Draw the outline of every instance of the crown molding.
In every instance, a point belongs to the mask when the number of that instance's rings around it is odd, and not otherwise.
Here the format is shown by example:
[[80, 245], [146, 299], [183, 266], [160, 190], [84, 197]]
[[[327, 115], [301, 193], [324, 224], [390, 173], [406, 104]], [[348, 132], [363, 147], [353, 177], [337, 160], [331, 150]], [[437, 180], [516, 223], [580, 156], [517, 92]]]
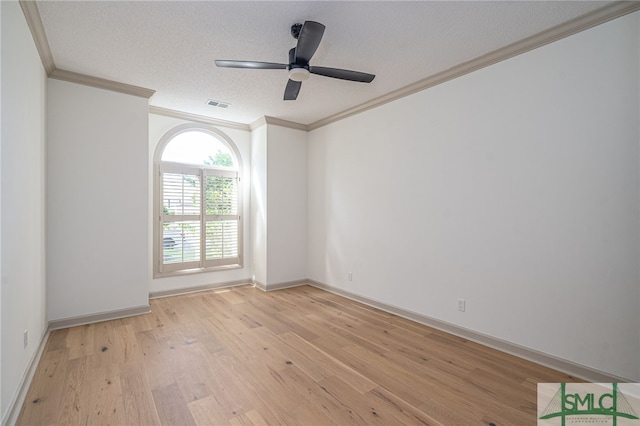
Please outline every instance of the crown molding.
[[149, 112], [153, 114], [159, 115], [205, 124], [247, 131], [251, 130], [249, 125], [231, 121], [221, 120], [205, 116], [189, 113], [179, 111], [155, 106], [149, 106]]
[[640, 10], [640, 1], [616, 1], [599, 9], [494, 51], [431, 76], [419, 81], [357, 106], [319, 120], [305, 127], [310, 131], [402, 98], [425, 90], [451, 80], [543, 46], [633, 12]]
[[49, 76], [50, 78], [84, 85], [97, 88], [113, 91], [145, 98], [149, 99], [156, 92], [154, 90], [96, 77], [65, 70], [55, 69]]
[[307, 125], [301, 124], [296, 122], [290, 121], [268, 116], [264, 116], [252, 122], [249, 126], [250, 130], [252, 131], [264, 125], [274, 125], [288, 128], [298, 130], [307, 131], [309, 130]]
[[250, 130], [253, 131], [262, 126], [267, 124], [266, 118], [267, 117], [263, 116], [251, 123], [249, 125]]
[[47, 75], [51, 75], [55, 69], [55, 65], [52, 54], [36, 2], [31, 0], [20, 0], [19, 3], [21, 7], [27, 23], [33, 38], [38, 52]]
[[297, 130], [308, 131], [308, 126], [303, 124], [286, 120], [275, 118], [276, 117], [265, 116], [264, 118], [267, 124], [279, 126]]

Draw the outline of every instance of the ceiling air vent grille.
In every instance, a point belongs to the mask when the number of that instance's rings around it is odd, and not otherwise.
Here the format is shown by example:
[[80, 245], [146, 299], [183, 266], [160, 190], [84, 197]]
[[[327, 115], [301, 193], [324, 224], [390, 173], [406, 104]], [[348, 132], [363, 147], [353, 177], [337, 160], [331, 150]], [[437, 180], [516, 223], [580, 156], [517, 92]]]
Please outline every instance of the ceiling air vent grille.
[[207, 106], [208, 105], [220, 108], [227, 108], [231, 105], [229, 104], [224, 102], [212, 100], [208, 100], [207, 102]]

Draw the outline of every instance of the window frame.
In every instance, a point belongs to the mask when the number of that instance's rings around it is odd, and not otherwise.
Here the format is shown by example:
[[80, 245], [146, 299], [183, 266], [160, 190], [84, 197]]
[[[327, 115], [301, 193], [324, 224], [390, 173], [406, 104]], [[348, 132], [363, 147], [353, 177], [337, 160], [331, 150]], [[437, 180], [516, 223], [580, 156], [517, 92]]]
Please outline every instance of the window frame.
[[[243, 233], [244, 214], [243, 203], [242, 160], [238, 148], [228, 136], [219, 130], [210, 126], [188, 123], [173, 128], [164, 134], [157, 145], [155, 150], [153, 164], [153, 218], [152, 222], [153, 242], [153, 278], [159, 278], [179, 275], [211, 272], [242, 268], [244, 256]], [[164, 169], [169, 173], [180, 170], [192, 172], [198, 169], [200, 177], [201, 193], [203, 195], [206, 176], [211, 175], [237, 175], [237, 213], [238, 218], [237, 243], [238, 251], [237, 262], [230, 264], [213, 260], [207, 260], [204, 252], [206, 228], [201, 229], [200, 249], [202, 262], [191, 262], [191, 267], [185, 268], [165, 267], [163, 260], [163, 223], [162, 174]], [[196, 164], [169, 162], [161, 160], [165, 147], [177, 136], [183, 133], [193, 131], [207, 133], [225, 145], [229, 150], [234, 158], [235, 168], [218, 167]], [[201, 197], [201, 210], [198, 220], [206, 225], [206, 219], [205, 200]]]

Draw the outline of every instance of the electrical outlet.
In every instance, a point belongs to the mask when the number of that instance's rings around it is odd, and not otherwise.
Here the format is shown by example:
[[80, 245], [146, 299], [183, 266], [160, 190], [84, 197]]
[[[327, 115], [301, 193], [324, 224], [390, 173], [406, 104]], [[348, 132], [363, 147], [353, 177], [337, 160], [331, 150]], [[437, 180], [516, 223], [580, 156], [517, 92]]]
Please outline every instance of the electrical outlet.
[[461, 298], [457, 299], [457, 310], [463, 312], [465, 312], [465, 306], [466, 304], [465, 299], [459, 299]]
[[348, 281], [352, 281], [353, 280], [353, 276], [352, 272], [348, 272]]
[[23, 346], [25, 349], [28, 345], [28, 330], [25, 329], [23, 335]]

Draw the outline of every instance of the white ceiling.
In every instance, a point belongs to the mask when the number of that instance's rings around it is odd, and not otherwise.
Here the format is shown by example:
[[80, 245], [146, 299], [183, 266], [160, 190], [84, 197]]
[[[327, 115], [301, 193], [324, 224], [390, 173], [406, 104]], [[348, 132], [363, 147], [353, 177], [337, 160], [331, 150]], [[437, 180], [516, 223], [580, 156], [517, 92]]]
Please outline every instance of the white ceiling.
[[[38, 1], [38, 6], [56, 68], [157, 90], [150, 101], [151, 105], [214, 118], [248, 124], [265, 115], [304, 124], [309, 124], [356, 106], [602, 7], [609, 2], [581, 1], [465, 1], [350, 1], [344, 2], [322, 1], [135, 1]], [[343, 68], [377, 74], [372, 84], [350, 82], [313, 75], [304, 82], [297, 101], [282, 101], [287, 75], [286, 70], [255, 70], [216, 68], [214, 58], [287, 63], [288, 50], [296, 44], [290, 33], [290, 25], [313, 19], [326, 25], [323, 39], [310, 65]], [[228, 109], [215, 108], [205, 104], [210, 99], [231, 103]]]

